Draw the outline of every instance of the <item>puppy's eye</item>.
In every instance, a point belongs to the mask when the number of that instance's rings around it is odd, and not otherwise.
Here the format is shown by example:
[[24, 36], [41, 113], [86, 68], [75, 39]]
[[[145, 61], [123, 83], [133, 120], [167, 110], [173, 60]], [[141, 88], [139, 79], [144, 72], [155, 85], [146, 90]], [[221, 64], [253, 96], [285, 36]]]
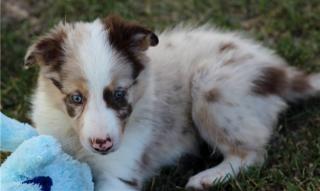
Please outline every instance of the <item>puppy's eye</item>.
[[77, 94], [70, 95], [70, 99], [72, 103], [77, 104], [82, 104], [83, 102], [83, 96], [79, 93], [75, 93]]
[[124, 99], [126, 95], [126, 91], [121, 89], [117, 89], [119, 90], [115, 90], [113, 94], [113, 99], [117, 101], [120, 101]]

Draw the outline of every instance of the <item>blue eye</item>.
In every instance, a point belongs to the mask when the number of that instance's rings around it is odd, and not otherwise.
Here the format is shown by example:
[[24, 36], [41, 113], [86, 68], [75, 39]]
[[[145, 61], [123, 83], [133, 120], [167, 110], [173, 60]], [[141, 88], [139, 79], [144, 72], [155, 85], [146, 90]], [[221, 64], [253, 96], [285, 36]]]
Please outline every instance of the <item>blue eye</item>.
[[73, 94], [75, 95], [71, 95], [71, 101], [76, 104], [82, 104], [83, 102], [83, 98], [81, 94]]
[[113, 96], [115, 100], [120, 100], [124, 98], [125, 98], [126, 94], [125, 90], [115, 90]]

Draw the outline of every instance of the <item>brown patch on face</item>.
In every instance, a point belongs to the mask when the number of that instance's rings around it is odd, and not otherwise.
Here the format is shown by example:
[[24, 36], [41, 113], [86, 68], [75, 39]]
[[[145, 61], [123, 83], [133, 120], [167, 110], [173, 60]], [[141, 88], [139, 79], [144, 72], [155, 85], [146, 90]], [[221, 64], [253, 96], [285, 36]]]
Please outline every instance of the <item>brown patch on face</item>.
[[311, 86], [307, 75], [303, 73], [302, 73], [298, 75], [297, 75], [292, 79], [291, 83], [291, 87], [293, 91], [298, 92], [304, 92], [312, 88]]
[[82, 112], [84, 107], [85, 107], [86, 102], [86, 98], [79, 93], [79, 91], [75, 91], [78, 93], [75, 93], [82, 96], [82, 103], [78, 104], [80, 103], [74, 103], [72, 100], [72, 95], [76, 94], [74, 93], [73, 93], [69, 95], [65, 96], [64, 101], [64, 102], [66, 106], [67, 113], [68, 113], [70, 117], [74, 117], [78, 115]]
[[67, 113], [68, 113], [70, 117], [75, 117], [76, 115], [76, 110], [78, 106], [71, 103], [70, 102], [70, 97], [66, 96], [64, 99], [65, 105], [66, 105]]
[[[63, 97], [62, 102], [66, 112], [67, 112], [69, 116], [73, 118], [75, 117], [79, 118], [83, 112], [85, 108], [89, 94], [87, 87], [87, 82], [81, 75], [81, 73], [77, 72], [69, 73], [69, 75], [65, 75], [64, 72], [70, 63], [66, 62], [62, 70], [62, 75], [60, 72], [61, 80], [56, 82], [55, 82], [59, 87], [60, 92]], [[80, 95], [82, 98], [82, 102], [83, 103], [79, 104], [74, 103], [71, 99], [72, 95]]]
[[118, 178], [119, 180], [128, 185], [135, 188], [139, 188], [139, 184], [137, 179], [127, 180], [126, 180], [122, 178]]
[[216, 102], [220, 97], [221, 96], [219, 91], [218, 88], [214, 88], [205, 93], [205, 99], [209, 102]]
[[237, 48], [236, 47], [236, 45], [235, 44], [231, 42], [226, 42], [228, 43], [222, 43], [219, 47], [219, 51], [220, 53], [225, 51], [229, 51], [229, 50]]
[[135, 79], [144, 68], [143, 61], [144, 63], [144, 56], [142, 52], [146, 50], [151, 46], [156, 46], [158, 43], [158, 38], [153, 32], [148, 29], [137, 24], [131, 22], [127, 22], [117, 16], [108, 16], [103, 22], [108, 33], [109, 40], [112, 46], [115, 48], [125, 57], [132, 63], [133, 70], [132, 77]]
[[262, 70], [261, 75], [259, 78], [254, 81], [253, 82], [254, 85], [253, 92], [260, 95], [272, 95], [272, 94], [276, 95], [280, 95], [284, 92], [288, 85], [286, 73], [283, 69], [275, 67], [267, 67]]
[[[127, 100], [127, 96], [124, 97], [120, 99], [116, 99], [114, 94], [115, 94], [116, 89], [112, 86], [108, 86], [110, 87], [106, 87], [103, 93], [103, 97], [106, 103], [107, 107], [111, 108], [117, 112], [118, 116], [121, 120], [124, 120], [128, 118], [132, 111], [132, 107], [131, 104], [129, 104]], [[127, 92], [124, 88], [122, 91], [124, 91], [127, 95]]]

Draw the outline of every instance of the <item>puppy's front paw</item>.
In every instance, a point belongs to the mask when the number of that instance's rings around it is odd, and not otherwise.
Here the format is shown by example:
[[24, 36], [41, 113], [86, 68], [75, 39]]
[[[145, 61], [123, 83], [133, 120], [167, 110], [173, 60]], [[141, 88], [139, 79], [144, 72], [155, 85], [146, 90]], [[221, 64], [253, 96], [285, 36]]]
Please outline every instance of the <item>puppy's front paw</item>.
[[209, 188], [213, 186], [215, 183], [222, 182], [226, 178], [223, 173], [217, 173], [207, 172], [205, 171], [191, 177], [186, 185], [186, 189], [189, 190], [194, 190], [198, 191], [199, 190], [204, 191], [209, 190]]
[[187, 190], [193, 190], [191, 191], [196, 190], [194, 191], [203, 190], [208, 190], [211, 185], [212, 185], [212, 181], [207, 181], [209, 180], [205, 177], [201, 177], [203, 176], [196, 175], [196, 176], [191, 177], [188, 182], [186, 186]]

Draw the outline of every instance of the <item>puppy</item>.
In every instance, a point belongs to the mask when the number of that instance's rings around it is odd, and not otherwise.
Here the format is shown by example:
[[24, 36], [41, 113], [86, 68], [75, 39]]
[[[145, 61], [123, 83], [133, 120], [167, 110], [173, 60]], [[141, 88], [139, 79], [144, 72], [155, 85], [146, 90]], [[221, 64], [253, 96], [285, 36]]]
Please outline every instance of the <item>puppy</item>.
[[204, 140], [211, 146], [220, 150], [224, 157], [223, 161], [218, 165], [192, 176], [185, 187], [204, 190], [211, 186], [218, 180], [225, 180], [238, 174], [240, 170], [263, 162], [265, 149], [280, 112], [287, 108], [287, 103], [317, 95], [320, 91], [320, 74], [308, 75], [288, 65], [271, 51], [250, 40], [242, 37], [236, 33], [222, 32], [209, 27], [191, 28], [177, 28], [163, 32], [158, 36], [150, 30], [135, 23], [125, 21], [116, 16], [110, 16], [104, 19], [98, 19], [92, 22], [60, 23], [45, 35], [41, 37], [29, 48], [25, 58], [25, 64], [29, 66], [36, 63], [40, 66], [38, 84], [33, 97], [32, 120], [40, 133], [53, 135], [62, 143], [64, 150], [76, 158], [89, 164], [93, 172], [96, 191], [141, 191], [144, 180], [153, 175], [161, 166], [174, 164], [180, 156], [189, 153], [197, 153], [199, 140]]

